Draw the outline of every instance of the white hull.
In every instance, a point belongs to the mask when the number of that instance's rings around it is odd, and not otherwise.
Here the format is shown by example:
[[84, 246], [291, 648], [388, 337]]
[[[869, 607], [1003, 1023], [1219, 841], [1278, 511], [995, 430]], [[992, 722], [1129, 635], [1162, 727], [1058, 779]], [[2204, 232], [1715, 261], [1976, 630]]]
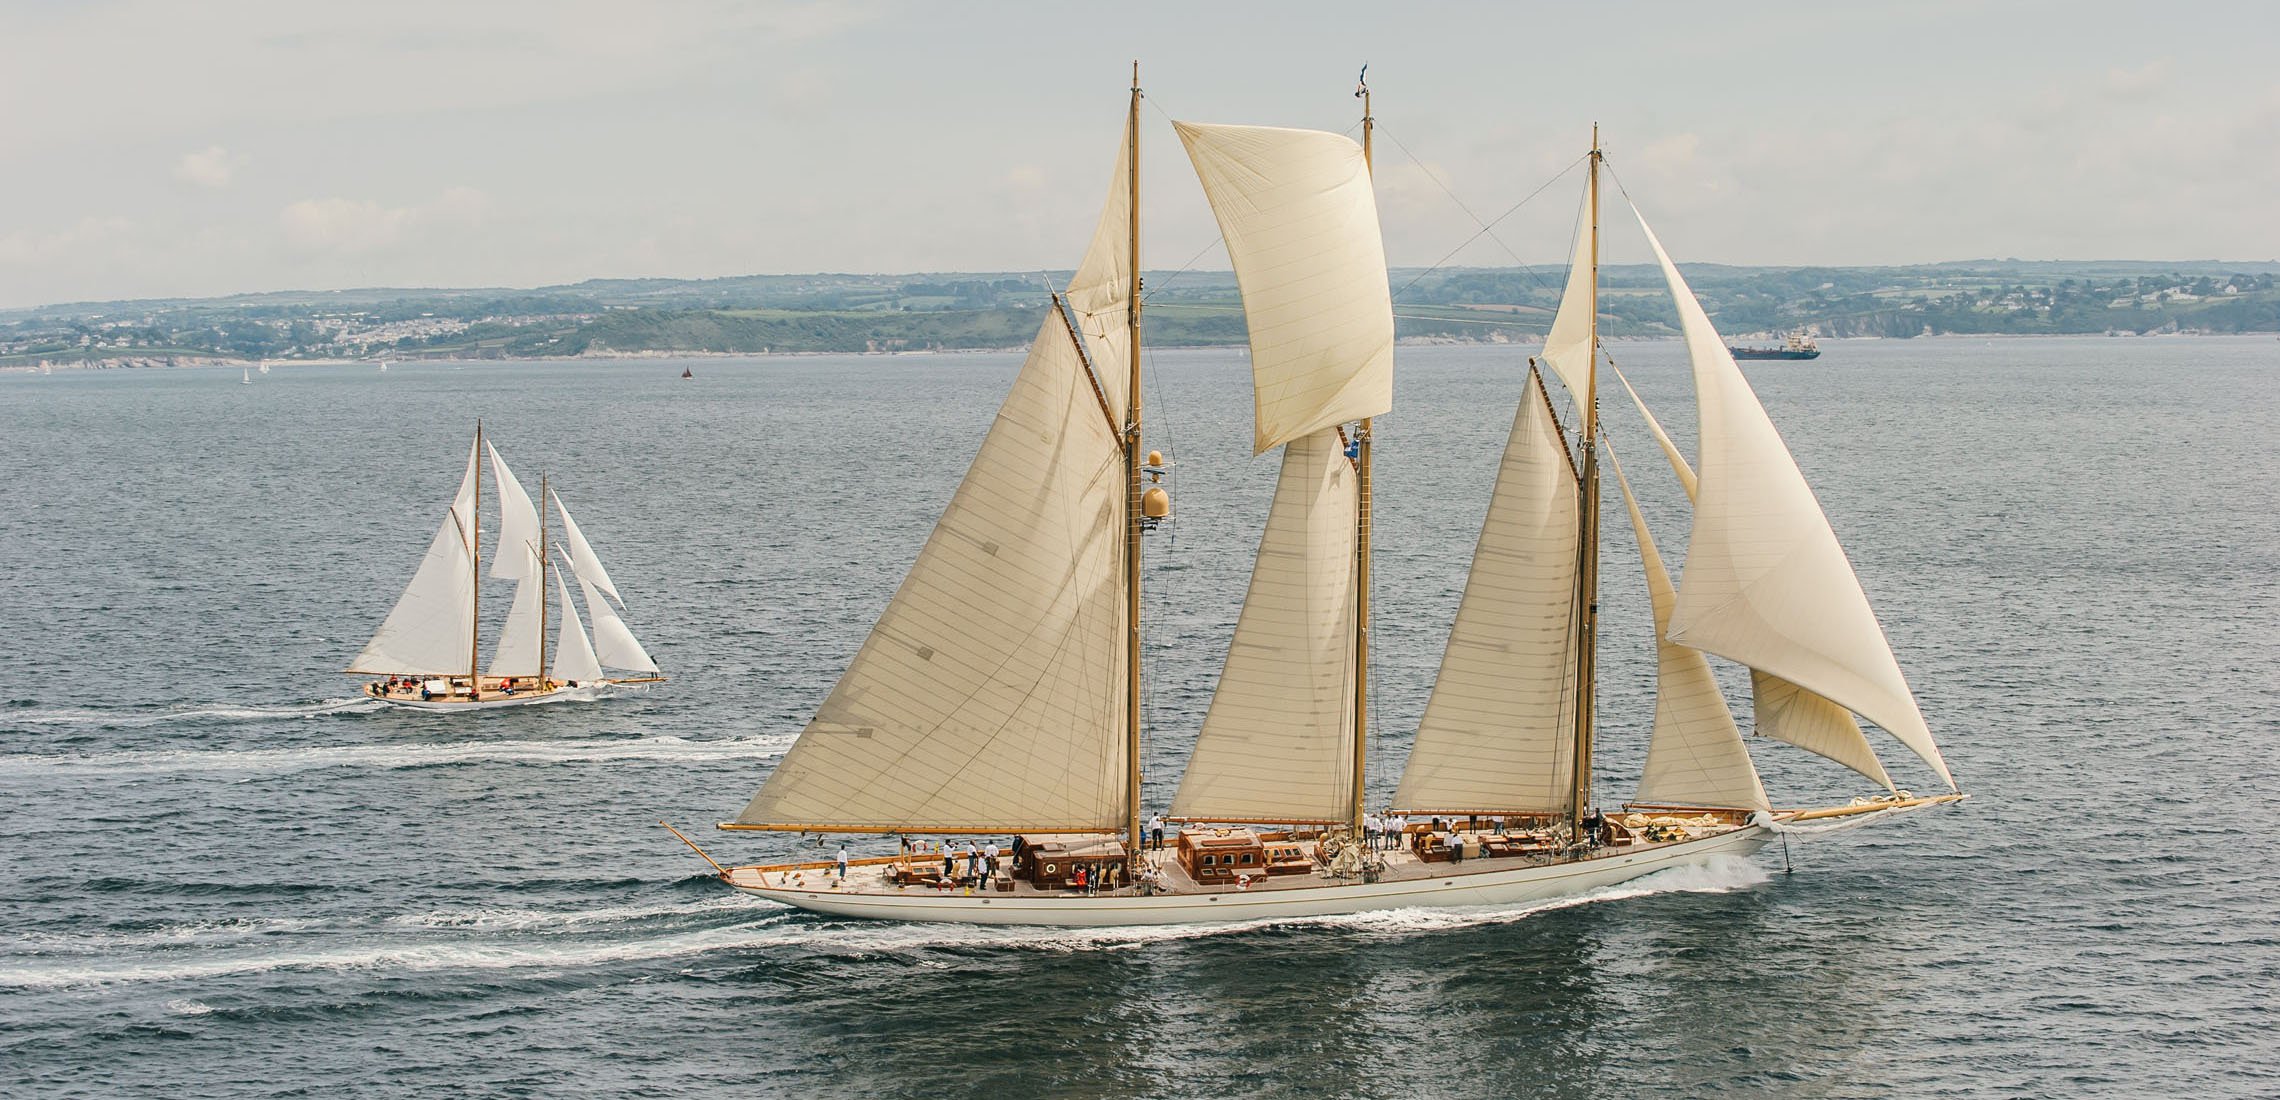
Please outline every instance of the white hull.
[[1765, 827], [1753, 825], [1711, 836], [1580, 861], [1438, 875], [1379, 882], [1140, 896], [1085, 897], [990, 894], [945, 894], [919, 889], [889, 894], [763, 887], [729, 880], [739, 890], [791, 906], [832, 915], [902, 921], [1076, 927], [1221, 923], [1340, 915], [1395, 909], [1506, 905], [1558, 898], [1615, 885], [1658, 871], [1699, 864], [1717, 856], [1747, 856], [1761, 849], [1774, 834]]
[[556, 702], [593, 700], [601, 697], [609, 685], [598, 684], [571, 688], [567, 687], [544, 693], [522, 692], [510, 697], [500, 697], [477, 701], [442, 699], [427, 701], [394, 697], [376, 696], [379, 701], [394, 706], [435, 713], [451, 713], [536, 705]]

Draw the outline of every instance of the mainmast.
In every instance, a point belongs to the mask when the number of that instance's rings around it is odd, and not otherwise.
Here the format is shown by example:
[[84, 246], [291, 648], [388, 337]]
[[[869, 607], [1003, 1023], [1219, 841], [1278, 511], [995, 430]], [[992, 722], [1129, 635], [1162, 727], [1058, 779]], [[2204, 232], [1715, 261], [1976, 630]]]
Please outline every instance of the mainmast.
[[1141, 424], [1142, 389], [1139, 120], [1142, 94], [1134, 61], [1128, 115], [1128, 261], [1129, 389], [1124, 437], [1127, 483], [1125, 582], [1128, 621], [1126, 727], [1128, 831], [1126, 848], [1133, 859], [1140, 855], [1142, 839], [1141, 794], [1141, 604], [1142, 477]]
[[542, 471], [538, 515], [540, 530], [539, 556], [540, 560], [540, 575], [536, 580], [539, 587], [539, 654], [537, 678], [539, 690], [544, 690], [546, 682], [547, 658], [547, 635], [549, 594], [545, 582], [548, 578], [547, 503], [548, 499], [547, 474]]
[[1575, 641], [1577, 654], [1573, 792], [1570, 820], [1580, 842], [1583, 819], [1592, 798], [1592, 760], [1594, 724], [1599, 504], [1599, 473], [1596, 450], [1599, 421], [1596, 397], [1597, 329], [1597, 300], [1599, 280], [1599, 179], [1602, 157], [1595, 123], [1589, 160], [1588, 210], [1590, 239], [1589, 358], [1582, 404], [1581, 493], [1575, 606], [1579, 609]]
[[481, 420], [477, 421], [476, 452], [470, 547], [473, 575], [470, 645], [470, 698], [479, 696], [480, 684], [479, 662], [480, 600], [482, 565], [480, 550], [481, 477], [484, 456]]
[[[1364, 832], [1366, 743], [1368, 726], [1368, 652], [1370, 605], [1370, 550], [1372, 519], [1372, 417], [1362, 417], [1356, 435], [1356, 486], [1357, 490], [1353, 667], [1354, 687], [1352, 780], [1349, 825], [1356, 839]], [[1374, 119], [1364, 65], [1356, 94], [1363, 100], [1362, 145], [1365, 167], [1373, 177], [1372, 146]]]

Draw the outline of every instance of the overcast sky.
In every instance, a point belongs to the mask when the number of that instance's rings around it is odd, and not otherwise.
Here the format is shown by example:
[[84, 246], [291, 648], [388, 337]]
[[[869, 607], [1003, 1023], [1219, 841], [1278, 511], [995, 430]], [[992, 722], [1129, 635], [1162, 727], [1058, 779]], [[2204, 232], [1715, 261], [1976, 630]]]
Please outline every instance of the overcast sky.
[[[0, 307], [89, 299], [381, 285], [543, 285], [594, 277], [1040, 269], [1073, 265], [1107, 185], [1132, 58], [1143, 62], [1147, 265], [1177, 268], [1216, 237], [1166, 117], [1349, 130], [1355, 69], [1368, 61], [1381, 127], [1377, 161], [1389, 256], [1397, 266], [1436, 263], [1478, 228], [1462, 206], [1492, 219], [1578, 158], [1598, 120], [1610, 162], [1681, 262], [1880, 264], [1975, 258], [2274, 259], [2280, 247], [2280, 6], [2248, 3], [1538, 4], [840, 4], [555, 2], [177, 3], [3, 1], [0, 20]], [[1571, 175], [1453, 259], [1471, 265], [1560, 260], [1581, 184]], [[1635, 232], [1610, 241], [1611, 260], [1641, 259]]]

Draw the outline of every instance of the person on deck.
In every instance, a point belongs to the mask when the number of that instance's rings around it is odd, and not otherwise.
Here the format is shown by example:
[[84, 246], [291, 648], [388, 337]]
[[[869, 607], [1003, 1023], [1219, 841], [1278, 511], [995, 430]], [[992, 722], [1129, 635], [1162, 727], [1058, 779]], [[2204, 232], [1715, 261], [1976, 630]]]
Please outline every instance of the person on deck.
[[1070, 880], [1072, 887], [1081, 892], [1086, 892], [1087, 884], [1087, 873], [1084, 865], [1078, 864], [1073, 870]]
[[837, 877], [843, 884], [848, 875], [849, 856], [846, 848], [842, 845], [837, 852], [835, 859], [835, 868]]
[[1153, 850], [1163, 850], [1164, 823], [1160, 815], [1152, 815], [1147, 823], [1147, 829], [1149, 836], [1149, 848]]
[[1000, 849], [993, 843], [985, 848], [984, 859], [984, 877], [985, 883], [998, 875], [1000, 868]]
[[955, 853], [951, 844], [946, 840], [942, 846], [941, 869], [941, 876], [944, 881], [948, 881], [955, 877]]

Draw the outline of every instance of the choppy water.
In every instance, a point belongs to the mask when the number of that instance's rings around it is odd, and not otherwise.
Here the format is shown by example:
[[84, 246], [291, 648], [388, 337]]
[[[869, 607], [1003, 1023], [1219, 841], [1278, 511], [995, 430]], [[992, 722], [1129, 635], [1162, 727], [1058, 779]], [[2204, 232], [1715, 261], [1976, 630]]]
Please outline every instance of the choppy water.
[[[1022, 932], [835, 922], [726, 896], [654, 821], [706, 825], [736, 810], [828, 687], [909, 561], [1014, 371], [1015, 357], [816, 358], [678, 363], [283, 368], [242, 387], [235, 369], [0, 376], [0, 1091], [12, 1096], [477, 1094], [1171, 1096], [2251, 1096], [2277, 1093], [2280, 651], [2280, 374], [2270, 339], [1837, 342], [1818, 364], [1751, 364], [1750, 374], [1832, 513], [1972, 803], [1794, 848], [1795, 875], [1775, 852], [1541, 908], [1174, 931]], [[629, 621], [676, 678], [659, 689], [599, 703], [447, 718], [375, 710], [336, 672], [379, 620], [423, 548], [479, 414], [526, 480], [549, 469], [630, 600]], [[1391, 779], [1435, 665], [1518, 386], [1517, 353], [1488, 348], [1405, 348], [1398, 412], [1381, 422], [1377, 776]], [[1150, 441], [1178, 457], [1176, 535], [1150, 541], [1152, 796], [1160, 806], [1213, 683], [1275, 469], [1247, 457], [1248, 400], [1239, 356], [1156, 355]], [[1645, 603], [1618, 513], [1610, 548], [1604, 793], [1627, 791], [1647, 714]], [[1618, 396], [1608, 416], [1672, 558], [1685, 543], [1675, 487]], [[1616, 348], [1676, 435], [1692, 435], [1675, 345]], [[1778, 802], [1853, 793], [1837, 769], [1776, 746], [1757, 753]], [[790, 841], [699, 837], [745, 860], [787, 851]], [[1905, 786], [1934, 783], [1896, 747], [1886, 754]]]

